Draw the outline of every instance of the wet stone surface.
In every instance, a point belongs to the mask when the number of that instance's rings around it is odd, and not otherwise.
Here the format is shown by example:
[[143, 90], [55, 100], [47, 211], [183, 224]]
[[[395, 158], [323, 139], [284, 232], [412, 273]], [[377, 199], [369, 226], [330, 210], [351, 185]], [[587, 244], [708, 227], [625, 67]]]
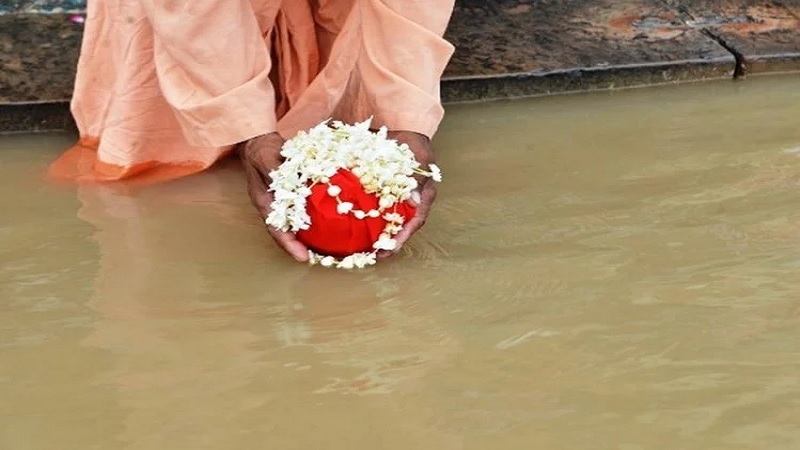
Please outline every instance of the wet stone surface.
[[23, 133], [57, 131], [72, 131], [77, 133], [75, 125], [69, 110], [69, 104], [65, 102], [58, 102], [54, 103], [8, 104], [0, 104], [0, 133]]
[[658, 0], [598, 0], [591, 2], [579, 0], [546, 1], [522, 0], [504, 0], [489, 3], [477, 1], [458, 1], [447, 37], [458, 48], [445, 74], [446, 80], [442, 90], [445, 101], [476, 101], [488, 98], [503, 98], [670, 83], [694, 80], [728, 78], [733, 75], [736, 67], [736, 58], [720, 44], [689, 24], [684, 14]]
[[445, 75], [452, 77], [530, 73], [580, 68], [596, 68], [682, 61], [718, 61], [732, 63], [732, 55], [719, 45], [685, 23], [674, 9], [670, 9], [658, 0], [601, 0], [590, 2], [582, 0], [550, 1], [520, 0], [504, 0], [489, 3], [481, 1], [459, 1], [447, 36], [458, 48]]
[[3, 69], [0, 73], [0, 103], [60, 101], [71, 97], [82, 32], [82, 25], [71, 22], [69, 15], [61, 14], [0, 15], [0, 65]]
[[21, 12], [26, 13], [31, 12], [44, 13], [75, 12], [84, 10], [86, 6], [86, 0], [0, 0], [0, 14], [7, 13], [16, 13]]
[[750, 73], [769, 71], [796, 70], [800, 69], [800, 0], [778, 1], [750, 0], [728, 0], [708, 1], [670, 0], [670, 3], [688, 15], [691, 26], [708, 30], [712, 35], [718, 38], [733, 51], [740, 54], [746, 65], [746, 71]]

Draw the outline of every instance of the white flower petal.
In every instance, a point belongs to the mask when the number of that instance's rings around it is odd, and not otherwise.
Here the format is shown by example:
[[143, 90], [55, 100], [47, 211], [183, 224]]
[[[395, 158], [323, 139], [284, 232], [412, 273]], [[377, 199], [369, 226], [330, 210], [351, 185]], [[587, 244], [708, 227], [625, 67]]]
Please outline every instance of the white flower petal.
[[320, 260], [320, 264], [324, 267], [332, 267], [336, 262], [335, 258], [331, 256], [325, 256]]
[[386, 213], [383, 217], [387, 222], [398, 223], [402, 223], [404, 222], [404, 218], [401, 214], [394, 212], [390, 213]]
[[442, 180], [442, 174], [440, 168], [435, 164], [431, 164], [430, 163], [429, 168], [431, 174], [431, 178], [436, 182], [441, 182]]
[[381, 197], [379, 201], [379, 206], [381, 209], [385, 209], [390, 208], [393, 204], [393, 200], [391, 196], [384, 196], [386, 197]]
[[339, 268], [346, 269], [352, 269], [356, 266], [355, 265], [353, 258], [350, 255], [337, 264], [338, 269]]
[[373, 248], [380, 250], [386, 250], [390, 251], [397, 248], [397, 241], [386, 234], [382, 234], [376, 242], [374, 243]]
[[337, 205], [337, 212], [340, 214], [346, 214], [350, 212], [353, 208], [353, 203], [349, 202], [342, 202]]
[[332, 197], [336, 197], [341, 193], [342, 189], [338, 186], [334, 185], [330, 185], [327, 190], [327, 194]]
[[401, 230], [402, 232], [402, 226], [394, 223], [389, 223], [384, 227], [384, 231], [386, 234], [393, 235], [391, 236], [398, 234]]

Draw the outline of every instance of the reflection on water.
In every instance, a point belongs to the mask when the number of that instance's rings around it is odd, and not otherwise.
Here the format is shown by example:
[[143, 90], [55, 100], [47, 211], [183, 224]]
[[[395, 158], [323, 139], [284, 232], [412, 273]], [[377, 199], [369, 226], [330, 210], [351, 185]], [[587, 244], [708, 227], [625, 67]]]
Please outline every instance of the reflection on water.
[[348, 273], [296, 265], [274, 248], [250, 208], [235, 160], [207, 174], [143, 190], [111, 185], [68, 189], [46, 185], [40, 178], [45, 165], [71, 138], [64, 136], [2, 137], [0, 150], [0, 330], [0, 449], [218, 449], [222, 448], [439, 449], [796, 449], [800, 444], [800, 312], [796, 287], [800, 281], [800, 121], [800, 81], [792, 77], [760, 80], [452, 107], [437, 144], [448, 175], [432, 220], [401, 257], [370, 270]]

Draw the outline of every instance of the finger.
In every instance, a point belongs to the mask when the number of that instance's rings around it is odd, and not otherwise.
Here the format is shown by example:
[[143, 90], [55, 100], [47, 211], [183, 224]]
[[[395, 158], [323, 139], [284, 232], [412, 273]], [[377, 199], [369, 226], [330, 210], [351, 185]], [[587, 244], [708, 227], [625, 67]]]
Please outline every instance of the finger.
[[[268, 230], [270, 235], [279, 247], [299, 262], [308, 262], [308, 248], [297, 239], [295, 233], [280, 231], [268, 225]], [[265, 212], [263, 216], [265, 219], [271, 210], [271, 205], [275, 195], [264, 185], [266, 190], [260, 198], [263, 198], [263, 201], [258, 201], [259, 205], [266, 205], [258, 208], [264, 207]]]
[[[422, 209], [423, 200], [423, 196], [419, 190], [413, 192], [412, 196], [407, 202], [417, 209], [415, 216], [404, 225], [403, 230], [394, 237], [397, 243], [395, 250], [382, 250], [376, 253], [377, 259], [384, 259], [392, 256], [399, 252], [402, 246], [410, 237], [414, 233], [423, 226], [427, 217], [430, 206]], [[422, 178], [419, 185], [423, 193], [427, 188], [428, 179]], [[432, 203], [433, 199], [432, 197], [429, 202]]]
[[[278, 246], [299, 262], [308, 262], [308, 248], [298, 240], [294, 233], [281, 231], [271, 226], [268, 226], [268, 232]], [[267, 191], [264, 197], [265, 199], [266, 209], [265, 218], [271, 210], [271, 206], [274, 196], [272, 192]]]
[[257, 170], [266, 181], [270, 178], [270, 173], [281, 165], [284, 159], [280, 154], [281, 149], [284, 141], [277, 132], [260, 138], [249, 143], [244, 148], [243, 156], [249, 164]]
[[269, 190], [266, 182], [257, 169], [248, 164], [244, 164], [245, 172], [247, 180], [247, 187], [249, 196], [253, 205], [262, 217], [262, 218], [266, 218], [270, 209], [272, 201], [272, 196]]
[[436, 195], [436, 189], [433, 183], [426, 183], [421, 194], [421, 200], [414, 217], [406, 223], [402, 230], [394, 237], [398, 245], [394, 251], [395, 254], [406, 243], [411, 236], [424, 226], [432, 208]]
[[308, 248], [297, 239], [295, 234], [288, 232], [279, 231], [272, 227], [269, 227], [269, 232], [272, 237], [278, 246], [284, 250], [298, 262], [307, 262], [309, 258], [308, 252]]
[[[274, 196], [269, 190], [266, 182], [257, 169], [250, 165], [245, 163], [245, 170], [247, 178], [249, 195], [253, 204], [263, 219], [268, 216]], [[272, 227], [268, 227], [269, 233], [278, 246], [299, 262], [308, 262], [308, 250], [303, 244], [298, 241], [293, 233], [279, 231]]]
[[395, 237], [396, 247], [392, 252], [393, 254], [399, 252], [400, 250], [410, 238], [415, 233], [421, 228], [423, 227], [427, 219], [426, 217], [422, 216], [418, 213], [415, 217], [411, 219]]

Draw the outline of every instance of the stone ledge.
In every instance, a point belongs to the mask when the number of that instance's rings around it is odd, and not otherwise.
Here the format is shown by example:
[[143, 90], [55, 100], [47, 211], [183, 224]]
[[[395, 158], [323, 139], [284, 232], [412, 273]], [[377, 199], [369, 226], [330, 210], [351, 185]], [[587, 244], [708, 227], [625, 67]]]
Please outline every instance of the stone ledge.
[[521, 73], [567, 73], [578, 70], [641, 66], [687, 61], [695, 62], [728, 60], [734, 62], [733, 55], [708, 36], [686, 24], [679, 12], [663, 4], [661, 0], [564, 0], [554, 1], [508, 0], [490, 2], [476, 1], [459, 1], [446, 37], [456, 46], [456, 51], [445, 75], [451, 77], [486, 75], [511, 75]]
[[86, 0], [0, 0], [0, 14], [29, 13], [60, 13], [67, 12], [80, 13], [85, 11], [86, 5]]
[[733, 58], [722, 58], [717, 60], [697, 61], [680, 61], [667, 63], [639, 64], [601, 68], [578, 69], [543, 73], [513, 74], [492, 76], [454, 77], [444, 79], [442, 85], [442, 97], [445, 103], [475, 102], [490, 99], [508, 99], [566, 93], [582, 92], [652, 86], [697, 81], [728, 79], [732, 76], [734, 67]]
[[45, 103], [32, 103], [0, 104], [0, 133], [28, 133], [76, 130], [67, 102], [47, 102]]

